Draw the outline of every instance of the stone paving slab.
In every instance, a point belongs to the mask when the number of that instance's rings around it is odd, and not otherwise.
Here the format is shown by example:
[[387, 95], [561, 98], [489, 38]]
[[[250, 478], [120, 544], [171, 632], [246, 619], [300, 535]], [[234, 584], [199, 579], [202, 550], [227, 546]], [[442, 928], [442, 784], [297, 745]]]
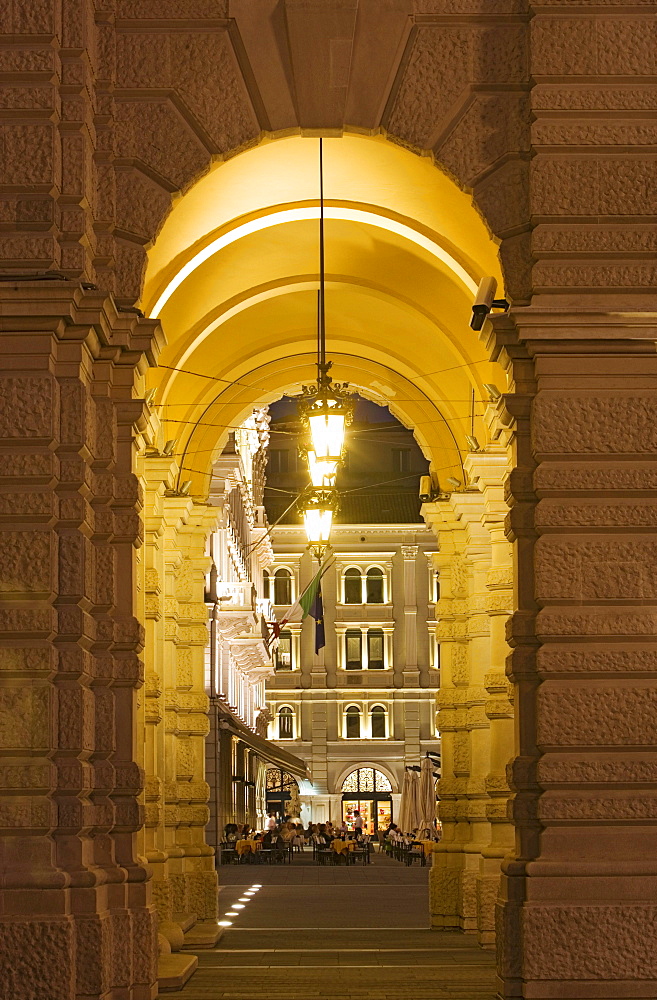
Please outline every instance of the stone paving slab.
[[[493, 955], [479, 948], [471, 936], [429, 930], [428, 922], [428, 869], [406, 867], [378, 854], [366, 868], [312, 866], [310, 856], [296, 858], [292, 866], [239, 865], [221, 868], [220, 914], [235, 913], [218, 946], [200, 953], [198, 970], [178, 996], [183, 1000], [329, 1000], [495, 1000]], [[261, 885], [251, 897], [244, 894], [256, 884]]]

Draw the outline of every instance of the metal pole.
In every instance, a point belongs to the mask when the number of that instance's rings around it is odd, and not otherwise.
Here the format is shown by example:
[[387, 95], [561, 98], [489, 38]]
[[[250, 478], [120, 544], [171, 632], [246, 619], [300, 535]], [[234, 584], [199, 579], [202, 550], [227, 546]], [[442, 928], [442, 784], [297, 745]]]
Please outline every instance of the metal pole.
[[326, 355], [325, 346], [325, 266], [324, 243], [324, 198], [323, 175], [323, 141], [320, 137], [319, 144], [319, 165], [320, 187], [320, 222], [319, 226], [320, 236], [320, 316], [319, 345], [320, 367], [322, 378], [325, 374]]

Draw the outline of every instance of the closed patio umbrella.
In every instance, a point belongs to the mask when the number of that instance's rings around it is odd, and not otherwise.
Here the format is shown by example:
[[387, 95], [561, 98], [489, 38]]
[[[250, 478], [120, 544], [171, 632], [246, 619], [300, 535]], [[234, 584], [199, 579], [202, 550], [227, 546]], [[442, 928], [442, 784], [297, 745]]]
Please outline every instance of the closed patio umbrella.
[[407, 832], [409, 828], [408, 824], [409, 818], [410, 793], [411, 781], [411, 773], [405, 769], [402, 787], [402, 792], [400, 801], [399, 812], [397, 819], [397, 826], [401, 832]]
[[429, 757], [425, 757], [422, 763], [420, 778], [419, 797], [419, 825], [421, 829], [426, 828], [433, 832], [433, 824], [436, 817], [436, 802], [435, 781], [433, 771], [434, 766]]
[[420, 816], [421, 812], [420, 799], [420, 779], [417, 771], [408, 772], [410, 775], [409, 798], [409, 813], [408, 820], [409, 824], [408, 831], [411, 832], [420, 825]]

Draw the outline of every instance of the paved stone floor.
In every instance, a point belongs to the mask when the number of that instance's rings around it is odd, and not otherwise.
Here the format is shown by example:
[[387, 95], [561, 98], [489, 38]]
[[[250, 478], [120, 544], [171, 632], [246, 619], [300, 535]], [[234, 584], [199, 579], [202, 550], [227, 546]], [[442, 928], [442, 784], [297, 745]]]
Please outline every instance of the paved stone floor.
[[183, 1000], [494, 1000], [494, 956], [478, 948], [470, 936], [429, 931], [426, 919], [428, 868], [408, 867], [376, 854], [370, 866], [313, 866], [309, 851], [290, 866], [237, 865], [220, 867], [220, 920], [229, 912], [235, 913], [216, 950], [199, 952], [199, 968], [185, 988], [175, 995]]

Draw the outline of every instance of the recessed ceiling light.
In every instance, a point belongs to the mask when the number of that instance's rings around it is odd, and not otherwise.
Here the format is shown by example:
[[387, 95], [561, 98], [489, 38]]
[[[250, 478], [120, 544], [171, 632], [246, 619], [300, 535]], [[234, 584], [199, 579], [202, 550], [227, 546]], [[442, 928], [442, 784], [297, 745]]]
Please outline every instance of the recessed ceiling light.
[[236, 903], [238, 904], [233, 904], [233, 909], [242, 909], [244, 908], [244, 904]]
[[225, 927], [232, 926], [232, 921], [226, 920], [221, 920], [223, 921], [218, 921], [219, 926], [223, 926]]
[[225, 915], [228, 917], [235, 917], [239, 915], [237, 912], [230, 911]]

